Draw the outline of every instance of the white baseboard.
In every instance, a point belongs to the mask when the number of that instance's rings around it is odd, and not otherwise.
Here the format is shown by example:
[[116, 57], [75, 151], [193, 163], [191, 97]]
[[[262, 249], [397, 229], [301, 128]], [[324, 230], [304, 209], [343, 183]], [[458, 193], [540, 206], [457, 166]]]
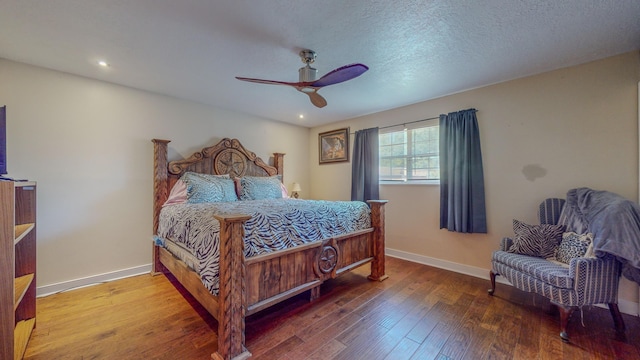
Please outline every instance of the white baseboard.
[[[490, 280], [489, 273], [489, 269], [485, 269], [453, 262], [416, 254], [394, 249], [386, 248], [386, 255], [418, 263], [443, 269], [483, 279]], [[627, 314], [637, 316], [640, 308], [638, 303], [622, 299], [619, 299], [618, 306], [621, 312]], [[496, 277], [496, 282], [504, 284], [511, 285], [504, 277]], [[595, 305], [600, 307], [607, 308], [605, 305]]]
[[134, 267], [115, 271], [91, 276], [83, 278], [71, 280], [53, 284], [37, 287], [36, 292], [36, 297], [42, 297], [70, 290], [107, 282], [151, 272], [151, 264]]
[[[489, 280], [489, 269], [485, 269], [444, 260], [393, 249], [386, 248], [386, 255], [414, 262], [439, 268], [484, 279]], [[496, 277], [496, 280], [502, 283], [510, 284], [505, 280]]]
[[[133, 276], [149, 273], [151, 272], [151, 264], [140, 266], [82, 278], [38, 287], [36, 290], [37, 297], [42, 297], [61, 292], [111, 281]], [[386, 248], [386, 255], [455, 272], [487, 280], [489, 280], [489, 270], [485, 269], [444, 260], [393, 249]], [[632, 301], [619, 299], [618, 305], [621, 312], [627, 314], [637, 316], [640, 308], [639, 304]], [[497, 277], [496, 281], [503, 284], [512, 285], [503, 277]]]
[[[640, 310], [640, 303], [637, 303], [623, 299], [619, 299], [618, 301], [618, 305], [620, 310], [620, 312], [627, 314], [636, 316], [640, 316], [639, 312]], [[608, 308], [606, 306], [602, 305], [596, 305], [604, 308]]]

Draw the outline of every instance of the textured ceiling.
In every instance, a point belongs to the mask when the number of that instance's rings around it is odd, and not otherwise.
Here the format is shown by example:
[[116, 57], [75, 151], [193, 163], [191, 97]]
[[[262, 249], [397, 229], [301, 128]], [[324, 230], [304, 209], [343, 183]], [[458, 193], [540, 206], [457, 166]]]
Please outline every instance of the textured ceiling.
[[[484, 0], [389, 1], [341, 0], [310, 1], [304, 0], [237, 0], [233, 1], [189, 0], [1, 0], [0, 5], [0, 57], [190, 100], [222, 108], [309, 127], [402, 106], [465, 90], [594, 60], [640, 48], [640, 0], [546, 0], [542, 1]], [[319, 55], [314, 65], [320, 75], [345, 64], [360, 62], [369, 66], [370, 70], [356, 79], [324, 88], [319, 92], [329, 103], [324, 109], [315, 108], [306, 96], [289, 87], [240, 82], [233, 77], [240, 76], [297, 82], [297, 69], [303, 65], [297, 54], [303, 48], [314, 49]], [[112, 64], [106, 70], [95, 65], [101, 58]], [[302, 112], [306, 119], [297, 118]]]

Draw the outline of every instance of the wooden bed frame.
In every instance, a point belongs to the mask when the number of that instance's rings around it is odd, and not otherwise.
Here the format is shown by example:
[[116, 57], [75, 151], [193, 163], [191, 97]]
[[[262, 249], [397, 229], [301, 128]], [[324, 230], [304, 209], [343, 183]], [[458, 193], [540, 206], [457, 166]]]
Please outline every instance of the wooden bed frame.
[[[161, 247], [153, 245], [153, 274], [170, 272], [218, 321], [218, 350], [212, 354], [212, 359], [237, 360], [249, 358], [251, 354], [245, 347], [245, 317], [310, 289], [311, 301], [319, 296], [321, 283], [367, 263], [371, 263], [371, 273], [368, 278], [375, 281], [386, 280], [385, 262], [384, 200], [370, 201], [372, 228], [279, 251], [244, 259], [243, 223], [251, 217], [241, 214], [230, 216], [215, 216], [220, 223], [219, 296], [214, 296], [205, 288], [198, 275], [183, 262]], [[168, 162], [167, 153], [169, 140], [154, 139], [154, 201], [153, 232], [157, 233], [160, 210], [176, 181], [186, 171], [213, 174], [228, 174], [233, 177], [283, 175], [283, 153], [274, 153], [273, 166], [269, 166], [252, 152], [245, 149], [237, 139], [224, 138], [215, 146], [207, 147], [183, 160]]]

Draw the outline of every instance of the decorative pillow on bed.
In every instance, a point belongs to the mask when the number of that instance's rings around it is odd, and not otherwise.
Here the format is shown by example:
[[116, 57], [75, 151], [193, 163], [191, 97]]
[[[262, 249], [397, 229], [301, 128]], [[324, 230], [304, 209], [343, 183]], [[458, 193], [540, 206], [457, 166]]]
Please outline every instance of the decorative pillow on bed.
[[281, 185], [282, 197], [283, 198], [290, 198], [288, 194], [288, 191], [285, 185], [281, 182], [280, 185]]
[[164, 206], [175, 204], [181, 204], [187, 202], [187, 188], [185, 184], [182, 180], [177, 180], [171, 191], [167, 200], [163, 205]]
[[564, 226], [560, 225], [543, 224], [537, 225], [529, 225], [514, 219], [513, 222], [513, 228], [515, 233], [514, 242], [508, 250], [508, 252], [521, 254], [545, 258], [553, 257], [556, 248], [561, 241], [564, 230]]
[[[241, 182], [241, 178], [238, 177], [233, 179], [234, 181], [236, 193], [239, 199], [240, 199], [241, 195], [241, 191], [242, 187]], [[288, 191], [285, 185], [281, 182], [280, 182], [280, 184], [282, 192], [282, 198], [290, 198]], [[281, 181], [281, 179], [280, 175], [276, 175], [280, 180]]]
[[187, 203], [224, 202], [237, 201], [233, 180], [227, 175], [212, 175], [187, 172], [180, 178], [186, 186], [187, 192]]
[[241, 178], [240, 200], [250, 200], [273, 199], [282, 198], [282, 192], [280, 176], [265, 177], [256, 177], [246, 176]]
[[562, 234], [562, 239], [556, 250], [555, 255], [555, 259], [563, 263], [570, 264], [571, 259], [581, 257], [594, 257], [592, 248], [593, 246], [593, 235], [590, 233], [582, 234], [578, 234], [574, 232], [566, 232]]

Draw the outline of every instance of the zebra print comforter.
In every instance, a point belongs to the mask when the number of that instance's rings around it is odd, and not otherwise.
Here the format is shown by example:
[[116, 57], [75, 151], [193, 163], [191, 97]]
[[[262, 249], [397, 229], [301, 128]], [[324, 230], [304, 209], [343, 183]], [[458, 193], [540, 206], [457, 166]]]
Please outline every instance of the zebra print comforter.
[[214, 218], [214, 214], [246, 214], [252, 217], [244, 224], [245, 240], [245, 257], [250, 257], [283, 249], [371, 227], [369, 207], [365, 203], [356, 201], [332, 201], [289, 199], [269, 199], [218, 203], [176, 204], [163, 207], [160, 216], [158, 235], [162, 244], [162, 239], [168, 239], [181, 244], [192, 252], [198, 260], [199, 266], [198, 271], [203, 283], [213, 294], [217, 296], [219, 285], [218, 275], [219, 247], [219, 222]]

